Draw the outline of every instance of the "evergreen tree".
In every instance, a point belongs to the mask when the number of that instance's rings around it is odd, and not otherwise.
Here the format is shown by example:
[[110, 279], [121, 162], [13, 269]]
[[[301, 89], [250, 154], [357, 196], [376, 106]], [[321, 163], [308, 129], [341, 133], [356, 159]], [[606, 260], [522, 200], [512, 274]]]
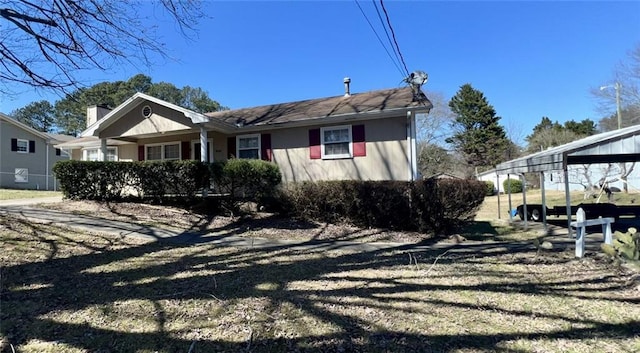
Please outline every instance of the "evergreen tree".
[[567, 121], [562, 125], [556, 121], [554, 123], [546, 116], [541, 119], [541, 122], [534, 127], [532, 134], [526, 137], [528, 145], [526, 150], [530, 153], [534, 153], [549, 148], [565, 144], [596, 133], [596, 125], [593, 121], [586, 119], [579, 122], [572, 120]]
[[64, 99], [56, 102], [55, 106], [56, 124], [64, 134], [77, 135], [86, 128], [86, 110], [89, 105], [102, 105], [113, 109], [138, 92], [144, 93], [176, 105], [202, 113], [211, 112], [227, 109], [208, 96], [207, 92], [200, 88], [186, 86], [181, 89], [170, 83], [165, 82], [153, 83], [150, 77], [140, 74], [131, 77], [128, 81], [102, 82], [90, 87], [76, 90], [66, 95]]
[[483, 93], [475, 89], [469, 84], [464, 84], [448, 104], [455, 117], [452, 127], [454, 131], [453, 136], [447, 138], [446, 142], [453, 145], [455, 149], [463, 155], [467, 163], [474, 167], [493, 166], [505, 160], [506, 151], [509, 146], [509, 142], [504, 129], [499, 123], [501, 118], [497, 116], [493, 107], [488, 102]]
[[43, 101], [33, 102], [22, 108], [17, 109], [10, 114], [12, 118], [36, 130], [43, 132], [52, 132], [54, 127], [55, 119], [53, 106], [48, 101], [42, 100]]

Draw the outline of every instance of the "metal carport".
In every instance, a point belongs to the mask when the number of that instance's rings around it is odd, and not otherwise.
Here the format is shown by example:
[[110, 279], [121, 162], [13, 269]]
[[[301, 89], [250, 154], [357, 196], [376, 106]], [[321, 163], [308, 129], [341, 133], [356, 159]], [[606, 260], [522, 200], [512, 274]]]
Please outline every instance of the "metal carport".
[[[571, 214], [568, 175], [567, 165], [627, 162], [634, 162], [640, 160], [640, 125], [635, 125], [626, 128], [594, 135], [569, 143], [498, 164], [495, 169], [496, 174], [506, 174], [541, 173], [541, 192], [542, 196], [544, 227], [547, 228], [546, 219], [546, 209], [544, 183], [544, 173], [552, 171], [562, 171], [564, 176], [568, 224], [568, 231], [571, 235]], [[523, 189], [524, 204], [526, 208], [526, 193]]]

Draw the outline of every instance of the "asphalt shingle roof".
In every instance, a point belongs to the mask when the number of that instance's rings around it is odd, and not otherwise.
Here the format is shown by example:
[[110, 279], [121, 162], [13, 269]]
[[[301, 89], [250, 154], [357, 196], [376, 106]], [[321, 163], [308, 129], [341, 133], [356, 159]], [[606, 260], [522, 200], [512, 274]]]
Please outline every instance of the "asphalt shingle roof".
[[380, 90], [354, 94], [347, 96], [338, 96], [284, 103], [217, 112], [204, 114], [209, 117], [230, 124], [241, 122], [245, 125], [260, 125], [275, 124], [353, 114], [391, 111], [395, 109], [418, 108], [430, 109], [433, 105], [421, 92], [420, 99], [415, 99], [412, 91], [409, 87]]

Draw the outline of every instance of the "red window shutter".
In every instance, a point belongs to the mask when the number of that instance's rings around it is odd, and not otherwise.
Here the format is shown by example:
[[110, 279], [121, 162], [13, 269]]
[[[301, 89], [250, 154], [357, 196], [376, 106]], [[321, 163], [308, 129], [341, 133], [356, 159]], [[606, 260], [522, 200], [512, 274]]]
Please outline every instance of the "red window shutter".
[[35, 141], [31, 140], [29, 140], [29, 153], [35, 153]]
[[321, 148], [320, 133], [320, 129], [312, 129], [310, 130], [309, 131], [309, 141], [310, 159], [320, 159], [321, 157]]
[[138, 148], [138, 160], [140, 161], [144, 161], [145, 159], [145, 146], [143, 145], [139, 145]]
[[184, 160], [189, 160], [190, 158], [190, 142], [186, 141], [182, 141], [181, 144], [181, 159]]
[[228, 159], [234, 158], [238, 157], [236, 155], [236, 137], [229, 137], [227, 140], [227, 145]]
[[271, 135], [269, 134], [261, 134], [261, 159], [267, 161], [272, 161], [271, 137]]
[[11, 141], [11, 151], [17, 151], [18, 147], [17, 149], [17, 140], [16, 138], [12, 138]]
[[365, 129], [365, 125], [352, 125], [352, 136], [353, 152], [353, 156], [356, 157], [366, 156], [366, 148]]

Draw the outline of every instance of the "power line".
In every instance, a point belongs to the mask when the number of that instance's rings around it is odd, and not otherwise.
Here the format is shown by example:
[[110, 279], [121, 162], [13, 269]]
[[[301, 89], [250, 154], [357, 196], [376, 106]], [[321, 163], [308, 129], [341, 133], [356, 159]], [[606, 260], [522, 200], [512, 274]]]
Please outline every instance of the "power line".
[[[360, 10], [362, 14], [370, 26], [375, 35], [389, 57], [398, 71], [399, 71], [401, 75], [405, 75], [400, 67], [396, 61], [393, 57], [389, 52], [387, 48], [384, 44], [374, 27], [366, 15], [364, 11], [360, 5], [358, 0], [354, 0]], [[386, 27], [385, 30], [386, 32]], [[406, 65], [405, 68], [406, 70]]]
[[409, 76], [409, 72], [408, 70], [402, 54], [399, 47], [395, 34], [395, 33], [391, 24], [389, 16], [387, 11], [384, 5], [383, 0], [380, 0], [380, 3], [384, 13], [385, 13], [386, 18], [389, 28], [391, 31], [394, 43], [397, 50], [400, 56], [401, 61], [405, 70], [406, 75], [407, 77]]
[[387, 38], [390, 45], [393, 50], [396, 60], [397, 63], [400, 63], [400, 58], [396, 49], [395, 48], [388, 31], [387, 27], [382, 18], [378, 5], [376, 4], [376, 0], [371, 0], [376, 10], [377, 15], [384, 30]]

